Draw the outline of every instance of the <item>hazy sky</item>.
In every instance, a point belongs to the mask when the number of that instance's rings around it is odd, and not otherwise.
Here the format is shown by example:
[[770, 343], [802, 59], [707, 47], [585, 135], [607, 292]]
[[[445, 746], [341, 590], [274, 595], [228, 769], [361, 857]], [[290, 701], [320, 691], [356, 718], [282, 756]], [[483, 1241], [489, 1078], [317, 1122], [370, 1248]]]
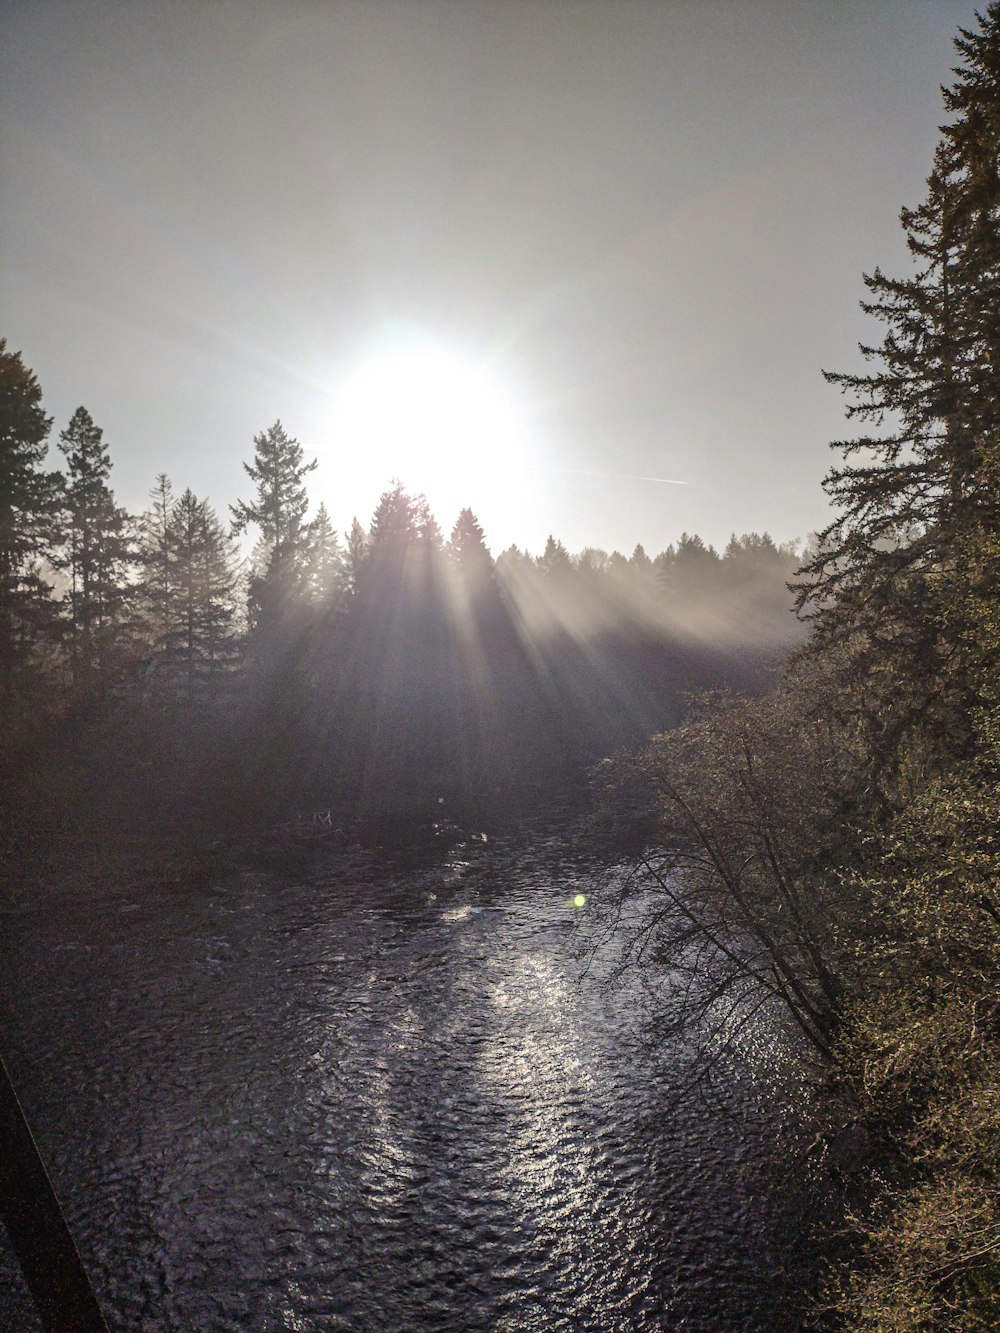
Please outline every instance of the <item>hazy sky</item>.
[[943, 112], [938, 85], [950, 81], [956, 27], [973, 23], [972, 5], [944, 0], [415, 0], [351, 2], [0, 0], [0, 333], [39, 375], [56, 438], [80, 403], [106, 432], [119, 500], [139, 510], [159, 470], [224, 507], [252, 490], [241, 468], [255, 434], [278, 418], [319, 464], [310, 481], [340, 529], [370, 513], [392, 474], [428, 496], [446, 530], [463, 503], [476, 509], [494, 552], [513, 542], [537, 551], [551, 530], [569, 546], [659, 550], [686, 530], [723, 545], [733, 529], [799, 538], [824, 522], [828, 441], [845, 433], [840, 397], [819, 372], [855, 365], [857, 340], [877, 334], [857, 309], [863, 271], [906, 269], [899, 206], [920, 202]]

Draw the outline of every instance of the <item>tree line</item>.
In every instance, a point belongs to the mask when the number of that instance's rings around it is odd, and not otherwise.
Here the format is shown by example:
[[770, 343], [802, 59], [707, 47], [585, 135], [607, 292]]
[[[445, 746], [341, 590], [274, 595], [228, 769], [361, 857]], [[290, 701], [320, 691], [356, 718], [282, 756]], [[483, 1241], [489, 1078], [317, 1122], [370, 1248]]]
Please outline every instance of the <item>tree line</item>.
[[[157, 730], [183, 736], [204, 758], [213, 747], [247, 774], [255, 802], [332, 801], [347, 791], [390, 809], [394, 801], [423, 800], [434, 790], [496, 792], [514, 782], [544, 788], [622, 743], [640, 739], [677, 719], [685, 689], [727, 680], [749, 690], [763, 688], [797, 631], [786, 586], [800, 553], [761, 534], [734, 535], [722, 554], [689, 534], [651, 559], [639, 545], [628, 557], [590, 547], [574, 557], [551, 535], [538, 557], [512, 546], [494, 559], [474, 512], [463, 509], [446, 539], [426, 500], [395, 480], [384, 492], [367, 527], [356, 518], [344, 536], [335, 531], [325, 504], [312, 505], [308, 478], [315, 466], [279, 421], [256, 436], [245, 468], [250, 495], [233, 506], [227, 522], [190, 488], [177, 495], [166, 473], [157, 476], [145, 513], [130, 515], [114, 498], [110, 454], [101, 429], [81, 406], [57, 439], [63, 470], [48, 469], [47, 444], [51, 429], [36, 376], [0, 343], [0, 690], [4, 744], [21, 752], [40, 736], [80, 736], [84, 724], [129, 738], [176, 771]], [[236, 544], [245, 532], [257, 538], [249, 557]]]

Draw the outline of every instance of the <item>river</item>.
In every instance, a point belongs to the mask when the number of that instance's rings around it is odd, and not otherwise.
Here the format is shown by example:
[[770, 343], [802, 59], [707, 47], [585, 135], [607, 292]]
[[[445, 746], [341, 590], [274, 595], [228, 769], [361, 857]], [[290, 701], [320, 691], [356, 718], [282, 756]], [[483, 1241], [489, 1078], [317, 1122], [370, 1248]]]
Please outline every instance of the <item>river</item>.
[[[779, 1330], [798, 1326], [785, 1304], [796, 1240], [785, 1193], [796, 1144], [794, 1099], [776, 1089], [780, 1042], [729, 1062], [711, 1086], [677, 1097], [692, 1069], [689, 1043], [651, 1041], [657, 993], [637, 976], [608, 985], [616, 944], [603, 938], [601, 904], [616, 870], [564, 832], [540, 829], [514, 837], [474, 835], [416, 856], [332, 849], [296, 875], [250, 870], [198, 892], [182, 885], [44, 907], [21, 901], [1, 919], [6, 1057], [111, 1328], [125, 1333], [254, 1330], [641, 1332], [645, 1330]], [[15, 1333], [36, 1327], [12, 1256], [0, 1245], [0, 1326]]]

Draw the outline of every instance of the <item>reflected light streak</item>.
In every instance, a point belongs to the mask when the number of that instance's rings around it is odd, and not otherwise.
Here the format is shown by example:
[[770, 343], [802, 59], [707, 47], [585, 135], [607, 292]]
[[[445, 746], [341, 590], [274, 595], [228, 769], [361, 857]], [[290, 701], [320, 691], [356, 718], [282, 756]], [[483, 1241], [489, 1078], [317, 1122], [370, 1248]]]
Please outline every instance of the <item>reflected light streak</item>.
[[511, 1147], [507, 1170], [516, 1184], [514, 1196], [534, 1200], [538, 1209], [537, 1224], [544, 1230], [561, 1216], [598, 1217], [601, 1206], [591, 1166], [592, 1145], [581, 1131], [587, 1118], [580, 1113], [593, 1091], [593, 1068], [579, 1030], [566, 1019], [573, 1011], [572, 987], [547, 956], [533, 953], [515, 961], [511, 975], [486, 990], [484, 998], [498, 1012], [515, 1010], [516, 1020], [504, 1019], [505, 1041], [485, 1050], [478, 1069], [490, 1096], [508, 1106]]

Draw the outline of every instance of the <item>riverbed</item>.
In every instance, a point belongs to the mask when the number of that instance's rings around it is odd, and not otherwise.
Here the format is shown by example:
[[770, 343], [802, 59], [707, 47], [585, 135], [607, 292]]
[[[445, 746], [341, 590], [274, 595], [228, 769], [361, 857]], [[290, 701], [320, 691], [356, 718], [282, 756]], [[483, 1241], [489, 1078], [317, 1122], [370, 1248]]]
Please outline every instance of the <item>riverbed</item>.
[[[698, 1034], [664, 1044], [650, 1035], [659, 1000], [648, 974], [611, 981], [618, 946], [603, 917], [619, 868], [563, 830], [544, 828], [510, 837], [474, 832], [413, 853], [321, 847], [305, 870], [249, 869], [207, 887], [141, 886], [111, 898], [16, 904], [3, 917], [4, 1052], [110, 1326], [121, 1333], [265, 1330], [643, 1333], [647, 1330], [778, 1330], [795, 1328], [796, 1208], [789, 1203], [790, 1165], [803, 1143], [781, 1035], [727, 1059], [709, 1085], [689, 1090]], [[11, 1255], [0, 1246], [0, 1327], [19, 1333], [37, 1327]]]

